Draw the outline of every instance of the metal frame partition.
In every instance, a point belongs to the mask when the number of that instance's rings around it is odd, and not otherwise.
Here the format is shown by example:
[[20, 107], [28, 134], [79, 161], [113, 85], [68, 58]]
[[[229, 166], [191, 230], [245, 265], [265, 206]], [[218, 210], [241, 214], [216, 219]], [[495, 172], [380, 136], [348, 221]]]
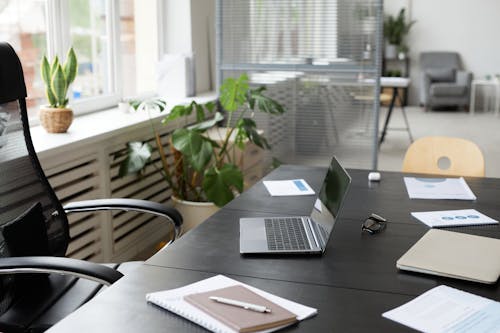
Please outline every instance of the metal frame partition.
[[383, 8], [382, 0], [216, 0], [216, 61], [218, 86], [224, 78], [247, 73], [252, 86], [266, 86], [268, 94], [284, 105], [287, 111], [285, 115], [279, 116], [255, 114], [255, 119], [271, 144], [272, 150], [267, 157], [268, 162], [273, 156], [282, 162], [309, 165], [324, 165], [334, 154], [348, 167], [377, 169], [379, 102], [380, 86]]

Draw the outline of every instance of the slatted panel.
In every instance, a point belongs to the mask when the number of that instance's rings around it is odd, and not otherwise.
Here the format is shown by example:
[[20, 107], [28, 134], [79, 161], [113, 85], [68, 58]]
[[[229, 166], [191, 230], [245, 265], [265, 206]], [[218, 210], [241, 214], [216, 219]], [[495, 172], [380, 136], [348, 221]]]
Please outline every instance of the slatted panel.
[[[131, 175], [123, 177], [118, 177], [119, 169], [119, 165], [124, 158], [123, 153], [125, 148], [124, 144], [115, 146], [110, 153], [110, 191], [112, 197], [123, 197], [147, 200], [166, 204], [170, 204], [171, 191], [167, 183], [154, 165], [160, 166], [160, 156], [156, 149], [153, 151], [152, 160], [145, 169], [141, 176]], [[151, 242], [168, 241], [171, 229], [169, 225], [161, 219], [147, 214], [141, 214], [133, 212], [113, 212], [112, 217], [112, 229], [113, 253], [120, 257], [125, 250], [131, 253], [141, 250], [140, 243]], [[169, 135], [173, 129], [173, 126], [163, 126], [159, 128], [162, 143], [167, 154], [167, 159], [172, 163], [168, 142]], [[157, 147], [151, 132], [146, 140], [155, 147]]]
[[[87, 155], [73, 159], [66, 157], [67, 161], [59, 160], [58, 164], [51, 167], [46, 167], [44, 171], [50, 183], [54, 189], [59, 199], [63, 205], [67, 202], [100, 198], [102, 191], [100, 184], [99, 163], [97, 153], [89, 153]], [[67, 256], [80, 259], [98, 261], [102, 260], [101, 227], [101, 222], [104, 213], [85, 213], [83, 214], [72, 214], [68, 215], [68, 219], [70, 226], [70, 236], [71, 240], [67, 252]]]

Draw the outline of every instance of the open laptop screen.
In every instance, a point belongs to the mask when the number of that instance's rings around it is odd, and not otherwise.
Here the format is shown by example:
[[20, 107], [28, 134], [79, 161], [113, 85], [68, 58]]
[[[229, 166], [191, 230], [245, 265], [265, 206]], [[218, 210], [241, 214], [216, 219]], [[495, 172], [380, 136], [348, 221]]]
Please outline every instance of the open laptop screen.
[[320, 242], [323, 248], [323, 249], [333, 228], [335, 222], [338, 216], [349, 187], [351, 179], [345, 170], [334, 157], [330, 165], [321, 189], [317, 199], [312, 210], [310, 217], [323, 239]]

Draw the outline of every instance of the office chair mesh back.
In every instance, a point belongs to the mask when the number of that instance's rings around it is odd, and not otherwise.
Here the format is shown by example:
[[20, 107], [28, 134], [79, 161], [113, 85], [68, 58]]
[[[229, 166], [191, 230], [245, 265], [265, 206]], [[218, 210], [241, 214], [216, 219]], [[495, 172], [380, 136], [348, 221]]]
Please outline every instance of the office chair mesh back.
[[[0, 106], [0, 228], [17, 217], [38, 202], [41, 204], [46, 224], [49, 250], [50, 255], [59, 256], [64, 256], [66, 251], [69, 239], [69, 230], [67, 218], [59, 202], [47, 180], [42, 170], [34, 150], [30, 135], [25, 97], [26, 91], [21, 64], [13, 49], [7, 43], [0, 43]], [[2, 276], [0, 314], [4, 311], [10, 301], [7, 291], [12, 284], [12, 276]], [[1, 233], [0, 234], [0, 257], [12, 256]]]

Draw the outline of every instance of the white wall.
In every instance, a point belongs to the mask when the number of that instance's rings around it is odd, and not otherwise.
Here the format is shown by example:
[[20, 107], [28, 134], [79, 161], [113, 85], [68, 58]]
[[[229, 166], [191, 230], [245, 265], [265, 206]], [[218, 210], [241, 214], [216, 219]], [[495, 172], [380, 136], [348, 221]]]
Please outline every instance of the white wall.
[[215, 78], [215, 0], [193, 0], [189, 1], [181, 0], [165, 0], [164, 5], [166, 20], [164, 23], [165, 31], [165, 52], [173, 54], [188, 54], [193, 53], [195, 62], [195, 80], [196, 78], [195, 93], [200, 93], [214, 90]]
[[191, 0], [192, 40], [192, 44], [195, 61], [196, 79], [196, 92], [203, 92], [215, 90], [215, 33], [215, 0]]
[[500, 0], [494, 0], [398, 0], [384, 0], [385, 13], [396, 14], [402, 6], [406, 7], [410, 18], [417, 21], [411, 30], [407, 40], [410, 50], [411, 65], [410, 74], [412, 81], [412, 86], [410, 90], [410, 104], [418, 104], [418, 83], [419, 77], [418, 56], [421, 51], [456, 51], [460, 53], [465, 69], [472, 71], [475, 78], [482, 78], [486, 75], [492, 75], [500, 73]]

